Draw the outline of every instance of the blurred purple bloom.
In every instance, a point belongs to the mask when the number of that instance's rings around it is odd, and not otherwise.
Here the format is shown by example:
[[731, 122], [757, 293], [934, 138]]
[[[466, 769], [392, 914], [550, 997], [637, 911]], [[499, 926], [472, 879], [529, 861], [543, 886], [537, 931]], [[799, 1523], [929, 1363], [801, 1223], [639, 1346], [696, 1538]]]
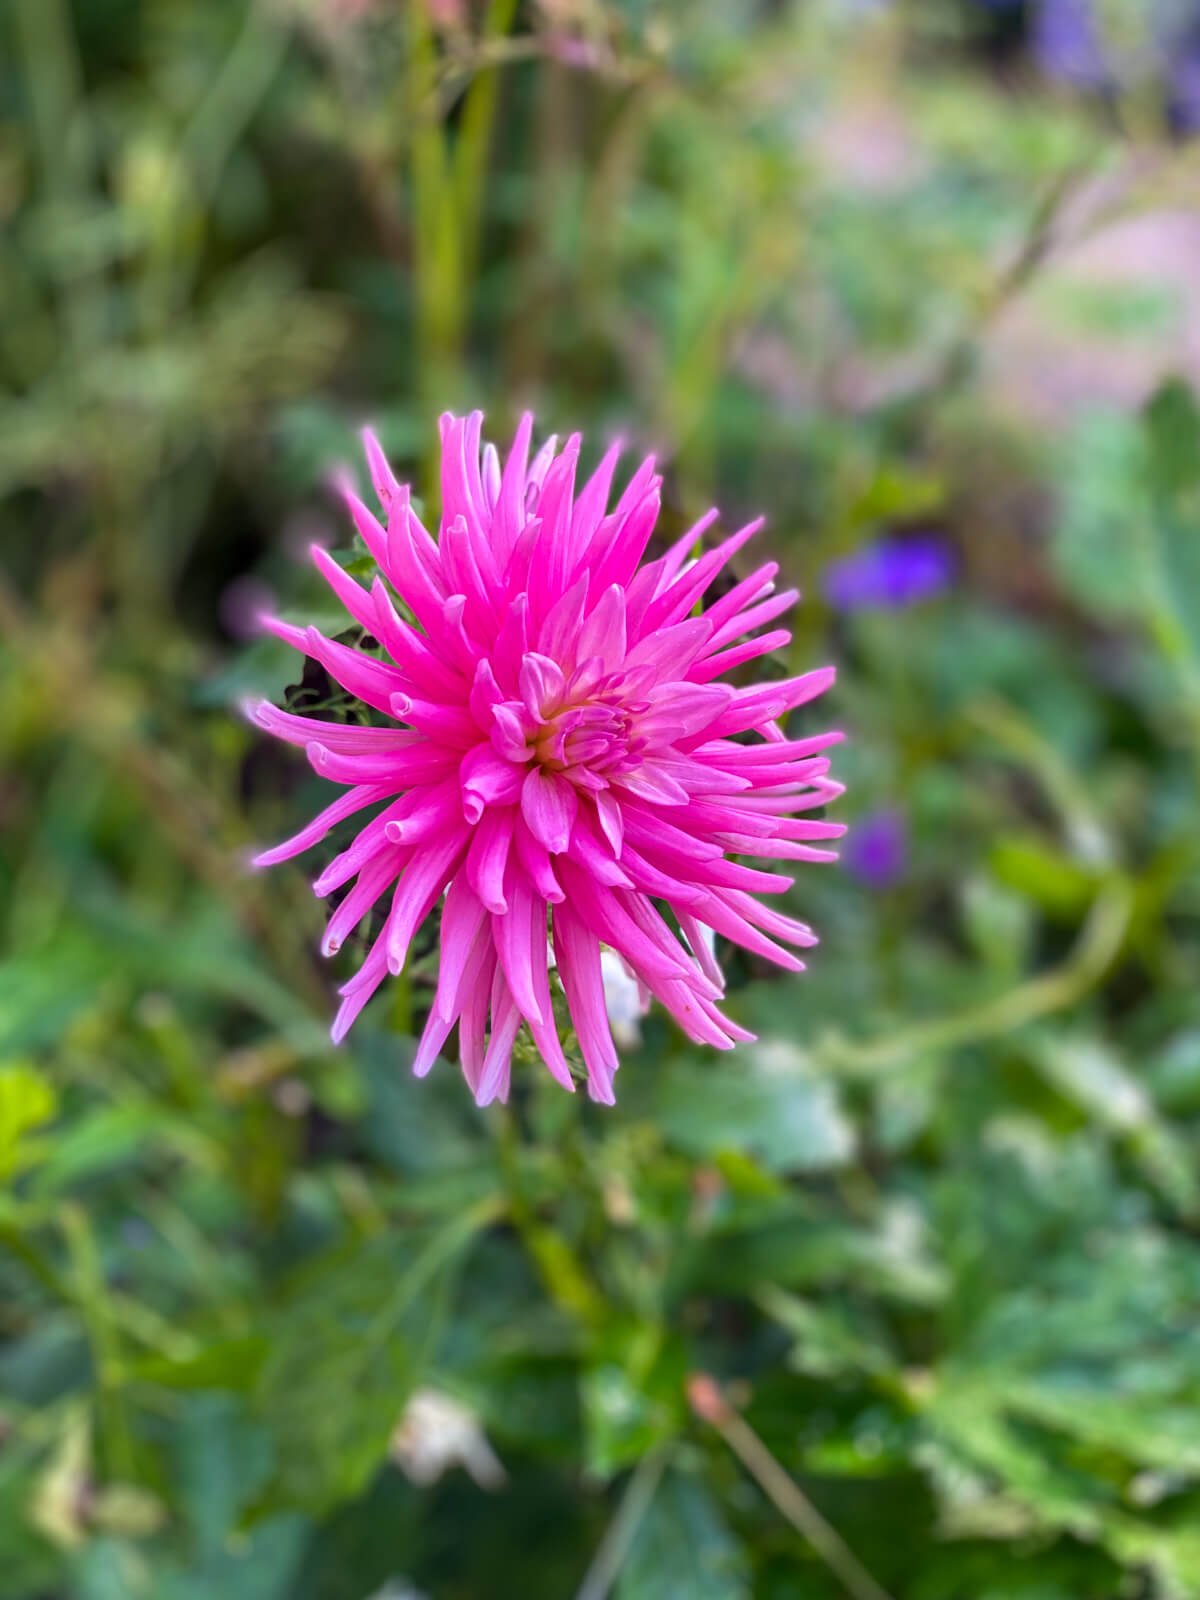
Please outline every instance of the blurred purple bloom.
[[1170, 105], [1176, 124], [1182, 131], [1189, 132], [1200, 130], [1200, 50], [1193, 46], [1172, 64], [1170, 78]]
[[853, 554], [829, 565], [822, 580], [826, 599], [834, 609], [847, 612], [872, 608], [903, 608], [935, 596], [948, 587], [954, 576], [955, 563], [952, 551], [943, 540], [933, 535], [906, 535], [881, 539]]
[[[1145, 51], [1117, 59], [1107, 50], [1095, 0], [1038, 0], [1031, 22], [1031, 44], [1036, 60], [1047, 75], [1086, 89], [1100, 89], [1156, 77], [1162, 77], [1173, 122], [1181, 132], [1200, 130], [1200, 6], [1193, 0], [1151, 11], [1151, 37]], [[979, 0], [994, 7], [995, 0]]]
[[1048, 76], [1084, 87], [1100, 88], [1110, 77], [1091, 0], [1039, 0], [1032, 22], [1032, 48], [1039, 65]]
[[847, 871], [870, 889], [878, 891], [890, 888], [906, 875], [908, 862], [908, 829], [904, 813], [893, 809], [884, 809], [867, 815], [850, 826], [842, 852], [843, 864]]

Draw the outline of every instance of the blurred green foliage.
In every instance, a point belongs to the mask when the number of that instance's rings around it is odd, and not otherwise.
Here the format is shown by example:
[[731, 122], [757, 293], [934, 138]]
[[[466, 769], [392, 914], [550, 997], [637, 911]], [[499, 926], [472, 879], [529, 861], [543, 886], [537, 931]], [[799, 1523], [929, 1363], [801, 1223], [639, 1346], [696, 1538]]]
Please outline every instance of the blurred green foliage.
[[[7, 0], [0, 31], [0, 1594], [19, 1600], [365, 1600], [372, 1596], [834, 1600], [847, 1581], [688, 1399], [688, 1378], [707, 1371], [872, 1582], [901, 1600], [1190, 1600], [1200, 1581], [1200, 417], [1185, 374], [1045, 416], [1002, 404], [988, 356], [1011, 308], [1028, 305], [1066, 238], [1195, 201], [1193, 147], [1169, 142], [1143, 96], [1117, 114], [1039, 84], [972, 0], [893, 5], [345, 0]], [[783, 979], [727, 950], [734, 1010], [764, 1041], [716, 1063], [649, 1017], [612, 1112], [568, 1100], [528, 1063], [511, 1106], [478, 1113], [449, 1063], [420, 1084], [405, 1071], [436, 950], [379, 998], [342, 1051], [328, 1046], [331, 976], [314, 958], [321, 916], [296, 867], [252, 877], [243, 855], [314, 810], [319, 783], [229, 714], [239, 695], [295, 683], [295, 657], [245, 634], [261, 589], [310, 619], [320, 598], [290, 557], [331, 519], [320, 490], [366, 414], [426, 488], [437, 410], [482, 403], [498, 440], [528, 399], [548, 429], [621, 427], [664, 452], [670, 530], [709, 502], [770, 514], [774, 553], [807, 590], [794, 660], [838, 659], [850, 820], [886, 805], [907, 815], [911, 859], [887, 888], [832, 870], [804, 873], [793, 898], [825, 936], [805, 979]], [[962, 569], [953, 593], [915, 610], [832, 616], [819, 591], [823, 565], [880, 532], [921, 526], [954, 541]], [[395, 1428], [412, 1393], [435, 1389], [473, 1412], [508, 1474], [489, 1492], [456, 1466], [432, 1485], [410, 1481]], [[1134, 346], [1176, 315], [1153, 285], [1073, 294], [1057, 283], [1042, 309], [1073, 305], [1076, 341]]]

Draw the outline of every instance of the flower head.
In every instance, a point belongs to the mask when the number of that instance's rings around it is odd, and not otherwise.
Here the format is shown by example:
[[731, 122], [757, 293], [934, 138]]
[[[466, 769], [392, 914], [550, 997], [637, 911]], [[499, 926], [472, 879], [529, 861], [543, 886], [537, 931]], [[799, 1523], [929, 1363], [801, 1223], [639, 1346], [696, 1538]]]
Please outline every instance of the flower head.
[[956, 569], [952, 552], [943, 540], [925, 533], [883, 538], [830, 565], [824, 573], [823, 587], [827, 600], [836, 611], [849, 612], [867, 609], [901, 609], [936, 596], [951, 584]]
[[601, 949], [614, 950], [692, 1039], [724, 1049], [750, 1036], [717, 1009], [724, 990], [708, 930], [795, 971], [803, 965], [788, 947], [815, 944], [810, 928], [754, 898], [787, 890], [793, 880], [730, 860], [739, 853], [802, 861], [832, 859], [816, 842], [840, 835], [842, 826], [803, 816], [839, 794], [824, 753], [840, 734], [788, 739], [779, 720], [829, 686], [832, 668], [740, 689], [717, 681], [724, 673], [787, 642], [786, 631], [757, 632], [794, 603], [795, 591], [774, 592], [775, 563], [762, 565], [698, 615], [700, 597], [760, 524], [750, 524], [693, 560], [712, 511], [656, 559], [642, 564], [658, 515], [661, 483], [651, 459], [641, 464], [609, 512], [617, 446], [576, 494], [580, 437], [548, 441], [530, 461], [531, 417], [524, 416], [505, 464], [481, 439], [482, 414], [441, 417], [443, 515], [436, 541], [424, 528], [370, 432], [365, 445], [383, 522], [346, 486], [348, 508], [381, 574], [365, 589], [317, 546], [312, 557], [353, 620], [386, 651], [387, 659], [270, 617], [264, 624], [319, 664], [375, 715], [371, 724], [311, 721], [260, 702], [251, 713], [263, 729], [305, 748], [313, 768], [345, 791], [296, 837], [256, 858], [260, 866], [282, 861], [315, 845], [336, 823], [373, 807], [375, 814], [313, 884], [320, 896], [354, 883], [331, 916], [321, 949], [332, 954], [384, 894], [391, 896], [382, 930], [343, 995], [332, 1033], [340, 1040], [387, 973], [400, 973], [416, 930], [442, 897], [439, 981], [414, 1066], [425, 1074], [457, 1022], [463, 1071], [480, 1104], [507, 1095], [513, 1042], [524, 1021], [551, 1074], [568, 1089], [574, 1082], [556, 1030], [548, 969], [548, 934], [593, 1098], [610, 1103], [618, 1061], [606, 1013]]

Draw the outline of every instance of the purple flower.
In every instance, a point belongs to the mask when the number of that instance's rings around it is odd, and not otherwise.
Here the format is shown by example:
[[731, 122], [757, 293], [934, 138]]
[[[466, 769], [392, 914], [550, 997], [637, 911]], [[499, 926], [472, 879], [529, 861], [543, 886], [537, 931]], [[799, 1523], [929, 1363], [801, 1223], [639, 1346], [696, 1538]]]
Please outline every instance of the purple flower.
[[1193, 132], [1200, 128], [1200, 50], [1194, 45], [1185, 50], [1172, 64], [1170, 72], [1170, 106], [1177, 125], [1183, 132]]
[[933, 535], [908, 535], [884, 538], [828, 566], [822, 582], [826, 599], [835, 610], [846, 612], [872, 608], [901, 609], [938, 595], [952, 582], [955, 565], [953, 554], [946, 542]]
[[1039, 0], [1033, 19], [1032, 44], [1035, 59], [1048, 76], [1088, 88], [1099, 88], [1108, 82], [1111, 76], [1091, 0]]
[[578, 434], [530, 454], [532, 417], [523, 417], [506, 462], [481, 440], [482, 414], [442, 417], [442, 510], [437, 538], [425, 530], [370, 432], [364, 438], [382, 523], [348, 486], [344, 498], [380, 575], [365, 589], [316, 544], [311, 556], [349, 615], [388, 652], [386, 660], [278, 619], [263, 619], [272, 631], [310, 657], [376, 715], [370, 723], [313, 721], [259, 702], [250, 713], [262, 728], [303, 748], [316, 772], [345, 791], [296, 837], [258, 857], [261, 866], [302, 854], [338, 823], [369, 808], [375, 814], [313, 884], [320, 896], [350, 887], [330, 917], [321, 949], [332, 955], [385, 895], [389, 903], [381, 933], [346, 986], [332, 1033], [339, 1041], [386, 976], [402, 972], [415, 931], [442, 900], [439, 980], [413, 1070], [427, 1073], [456, 1024], [464, 1076], [480, 1105], [508, 1095], [512, 1049], [523, 1023], [557, 1082], [575, 1088], [558, 1035], [549, 971], [548, 935], [594, 1099], [611, 1104], [618, 1060], [606, 1011], [603, 948], [611, 949], [693, 1040], [726, 1050], [751, 1036], [718, 1009], [724, 985], [708, 939], [711, 930], [793, 971], [804, 965], [788, 946], [812, 946], [812, 930], [757, 898], [786, 891], [793, 880], [742, 864], [743, 854], [795, 862], [827, 861], [842, 825], [807, 816], [840, 793], [826, 753], [839, 733], [787, 737], [786, 715], [830, 686], [832, 668], [736, 689], [719, 678], [789, 642], [788, 632], [767, 627], [794, 604], [796, 591], [775, 592], [776, 564], [759, 566], [698, 615], [701, 597], [761, 524], [753, 522], [693, 559], [714, 510], [653, 561], [642, 562], [658, 516], [662, 480], [645, 460], [609, 511], [616, 446], [577, 493]]
[[868, 887], [878, 891], [890, 888], [906, 875], [908, 860], [908, 831], [906, 818], [902, 812], [892, 809], [884, 809], [866, 815], [850, 828], [842, 854], [846, 870]]

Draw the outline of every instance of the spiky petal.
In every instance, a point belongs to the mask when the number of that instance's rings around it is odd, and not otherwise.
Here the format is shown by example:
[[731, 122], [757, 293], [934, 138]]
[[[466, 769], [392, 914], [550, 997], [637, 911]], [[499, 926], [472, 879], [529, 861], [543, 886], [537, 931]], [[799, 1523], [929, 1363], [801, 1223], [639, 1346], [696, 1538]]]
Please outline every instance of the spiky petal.
[[829, 686], [831, 668], [739, 689], [716, 680], [788, 640], [781, 630], [758, 632], [796, 598], [774, 593], [774, 564], [753, 570], [704, 613], [697, 607], [719, 572], [758, 527], [754, 523], [692, 560], [713, 511], [656, 560], [643, 561], [659, 512], [661, 480], [647, 459], [608, 511], [616, 449], [577, 491], [578, 436], [531, 454], [532, 417], [523, 417], [506, 463], [481, 443], [482, 415], [442, 416], [442, 518], [436, 539], [424, 528], [371, 433], [364, 442], [382, 521], [347, 487], [349, 512], [384, 579], [365, 589], [320, 549], [313, 559], [354, 621], [385, 647], [386, 660], [271, 618], [265, 622], [377, 714], [376, 725], [356, 727], [292, 716], [263, 703], [251, 711], [262, 728], [304, 748], [314, 768], [346, 792], [294, 838], [257, 858], [265, 866], [312, 847], [339, 821], [372, 807], [375, 814], [314, 884], [321, 895], [352, 884], [331, 918], [322, 947], [331, 954], [383, 895], [391, 898], [382, 929], [359, 971], [346, 985], [332, 1033], [340, 1040], [387, 973], [401, 971], [416, 930], [443, 897], [440, 979], [414, 1065], [425, 1073], [457, 1024], [464, 1075], [480, 1104], [508, 1095], [512, 1046], [524, 1022], [552, 1075], [569, 1090], [574, 1084], [556, 1032], [548, 964], [556, 963], [594, 1098], [611, 1104], [617, 1059], [606, 1009], [604, 951], [614, 952], [645, 993], [657, 997], [691, 1039], [723, 1049], [749, 1036], [721, 1013], [722, 977], [710, 949], [713, 932], [795, 971], [803, 965], [790, 949], [815, 943], [811, 930], [756, 898], [789, 889], [792, 879], [730, 859], [747, 853], [784, 860], [825, 861], [841, 826], [805, 816], [840, 793], [825, 752], [841, 735], [787, 739], [780, 720]]

